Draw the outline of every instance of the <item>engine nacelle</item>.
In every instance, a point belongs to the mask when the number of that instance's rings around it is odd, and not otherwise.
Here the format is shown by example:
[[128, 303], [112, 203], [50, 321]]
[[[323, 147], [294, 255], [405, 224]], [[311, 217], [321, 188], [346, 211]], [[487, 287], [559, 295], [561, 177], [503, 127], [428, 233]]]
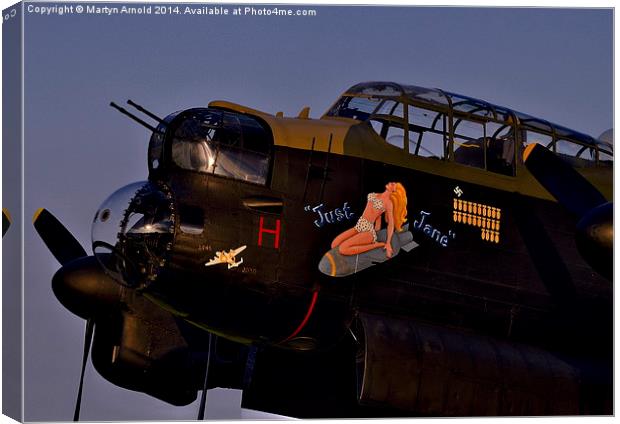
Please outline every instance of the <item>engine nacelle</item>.
[[124, 289], [123, 302], [125, 306], [122, 311], [96, 318], [92, 352], [92, 361], [97, 371], [106, 379], [114, 384], [128, 389], [142, 392], [171, 404], [179, 406], [191, 404], [197, 397], [197, 393], [203, 386], [207, 360], [210, 350], [211, 354], [208, 387], [240, 388], [248, 348], [213, 336], [212, 346], [209, 350], [209, 338], [207, 333], [180, 320], [131, 289]]
[[190, 350], [171, 317], [168, 321], [153, 320], [151, 315], [147, 321], [144, 315], [132, 312], [122, 311], [123, 312], [96, 320], [92, 352], [92, 361], [97, 371], [106, 379], [116, 385], [132, 390], [143, 392], [171, 404], [179, 406], [191, 404], [197, 397], [200, 375], [204, 373], [204, 367], [201, 372], [198, 361], [193, 361]]
[[363, 355], [358, 355], [359, 402], [366, 405], [389, 406], [426, 416], [494, 416], [517, 415], [571, 415], [580, 413], [580, 373], [578, 369], [545, 350], [448, 328], [429, 325], [410, 320], [366, 314], [360, 314], [363, 331]]

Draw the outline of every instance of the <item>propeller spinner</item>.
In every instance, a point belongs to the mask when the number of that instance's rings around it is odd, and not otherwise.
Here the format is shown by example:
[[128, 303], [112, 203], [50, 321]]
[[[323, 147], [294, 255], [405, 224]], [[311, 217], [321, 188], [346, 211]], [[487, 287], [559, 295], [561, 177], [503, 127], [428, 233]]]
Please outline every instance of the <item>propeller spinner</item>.
[[[76, 265], [82, 258], [88, 259], [86, 252], [72, 234], [46, 209], [39, 209], [35, 214], [33, 220], [34, 227], [55, 258], [64, 266], [59, 272], [63, 271], [67, 264]], [[53, 290], [63, 305], [72, 310], [72, 306], [81, 303], [72, 301], [77, 297], [81, 298], [81, 284], [75, 280], [67, 286], [63, 285], [64, 279], [56, 274], [53, 280]], [[90, 316], [86, 322], [82, 363], [74, 416], [74, 421], [79, 421], [84, 375], [91, 344], [94, 325], [94, 320]]]
[[97, 260], [93, 256], [89, 256], [81, 245], [59, 220], [45, 209], [39, 209], [35, 214], [33, 222], [35, 228], [55, 258], [61, 263], [62, 267], [57, 271], [52, 280], [52, 288], [55, 295], [62, 305], [75, 314], [87, 320], [101, 312], [108, 311], [120, 300], [120, 286], [102, 271]]
[[[170, 231], [156, 231], [169, 219], [167, 203], [161, 201], [161, 194], [148, 184], [139, 184], [113, 195], [109, 200], [123, 200], [124, 207], [118, 209], [108, 208], [111, 204], [106, 200], [95, 216], [94, 240], [107, 234], [105, 224], [113, 219], [119, 211], [123, 212], [121, 222], [124, 226], [110, 252], [101, 251], [89, 256], [71, 233], [48, 210], [38, 209], [33, 221], [35, 228], [53, 255], [63, 265], [52, 278], [52, 288], [60, 303], [73, 313], [86, 320], [83, 355], [73, 421], [79, 421], [85, 370], [89, 355], [93, 355], [93, 364], [100, 373], [120, 385], [132, 389], [146, 392], [174, 404], [185, 405], [190, 403], [196, 398], [196, 391], [191, 378], [204, 369], [203, 390], [198, 417], [204, 417], [211, 350], [211, 340], [206, 355], [206, 367], [202, 368], [199, 360], [170, 362], [174, 355], [184, 358], [188, 351], [172, 317], [147, 300], [131, 295], [128, 303], [127, 285], [129, 281], [143, 281], [142, 273], [135, 275], [127, 274], [127, 265], [120, 262], [128, 254], [135, 261], [129, 250], [139, 248], [146, 242], [169, 241]], [[120, 372], [114, 366], [122, 360], [109, 364], [103, 356], [110, 349], [102, 348], [111, 336], [116, 337], [110, 322], [120, 315], [124, 323], [123, 334], [130, 345], [126, 351], [131, 353], [136, 369], [123, 368]], [[138, 329], [135, 324], [136, 317], [149, 317], [149, 324]], [[152, 262], [135, 262], [144, 270], [146, 265], [157, 263], [152, 257]], [[148, 353], [141, 352], [141, 342], [148, 344]], [[139, 277], [139, 280], [129, 280], [128, 276]], [[93, 344], [95, 325], [98, 333]], [[118, 221], [109, 225], [119, 228]], [[102, 214], [108, 214], [102, 222]], [[100, 245], [94, 242], [93, 249]], [[154, 368], [155, 361], [161, 364]]]

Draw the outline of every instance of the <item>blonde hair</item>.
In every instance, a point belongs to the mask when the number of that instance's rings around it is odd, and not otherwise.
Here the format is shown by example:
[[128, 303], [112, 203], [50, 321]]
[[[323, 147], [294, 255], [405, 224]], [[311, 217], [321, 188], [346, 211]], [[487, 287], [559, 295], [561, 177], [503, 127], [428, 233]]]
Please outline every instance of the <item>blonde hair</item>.
[[395, 191], [390, 194], [390, 199], [393, 205], [394, 227], [398, 232], [402, 231], [402, 225], [408, 220], [406, 219], [407, 213], [407, 200], [406, 191], [404, 187], [401, 183], [395, 183]]

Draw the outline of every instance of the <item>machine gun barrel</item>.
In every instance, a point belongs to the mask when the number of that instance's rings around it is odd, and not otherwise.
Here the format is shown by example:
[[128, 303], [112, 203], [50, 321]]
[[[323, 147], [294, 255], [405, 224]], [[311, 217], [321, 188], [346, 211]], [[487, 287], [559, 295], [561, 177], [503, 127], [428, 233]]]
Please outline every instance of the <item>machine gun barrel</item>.
[[112, 103], [111, 101], [110, 106], [116, 109], [123, 114], [129, 117], [138, 123], [154, 132], [159, 132], [159, 130], [136, 116], [132, 114], [125, 109], [119, 106], [113, 102]]
[[127, 104], [131, 105], [139, 111], [145, 114], [151, 118], [157, 121], [161, 124], [165, 121], [153, 113], [145, 109], [145, 108], [129, 99], [128, 101], [127, 99]]

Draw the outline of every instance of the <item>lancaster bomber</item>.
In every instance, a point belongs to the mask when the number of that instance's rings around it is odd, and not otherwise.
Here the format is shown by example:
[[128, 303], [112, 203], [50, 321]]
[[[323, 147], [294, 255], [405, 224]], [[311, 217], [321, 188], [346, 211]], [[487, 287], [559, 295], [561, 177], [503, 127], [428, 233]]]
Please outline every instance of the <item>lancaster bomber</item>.
[[267, 113], [227, 101], [213, 101], [207, 107], [184, 110], [162, 117], [129, 100], [142, 117], [112, 102], [112, 106], [149, 130], [148, 180], [129, 184], [109, 196], [93, 216], [91, 255], [48, 210], [39, 210], [33, 224], [61, 266], [52, 279], [53, 291], [63, 306], [86, 321], [85, 352], [74, 419], [78, 420], [84, 371], [89, 352], [97, 373], [118, 386], [145, 393], [173, 405], [190, 405], [202, 390], [201, 418], [204, 412], [204, 393], [212, 386], [243, 389], [242, 407], [301, 418], [458, 416], [612, 415], [613, 297], [612, 144], [532, 116], [480, 100], [442, 90], [387, 82], [368, 82], [352, 86], [318, 119], [312, 119], [306, 107], [295, 117]]
[[236, 262], [236, 256], [240, 254], [244, 249], [245, 251], [246, 246], [242, 246], [236, 249], [231, 249], [227, 252], [216, 252], [216, 256], [204, 265], [207, 266], [211, 266], [219, 264], [227, 264], [228, 269], [232, 268], [237, 267], [243, 263], [243, 258]]

